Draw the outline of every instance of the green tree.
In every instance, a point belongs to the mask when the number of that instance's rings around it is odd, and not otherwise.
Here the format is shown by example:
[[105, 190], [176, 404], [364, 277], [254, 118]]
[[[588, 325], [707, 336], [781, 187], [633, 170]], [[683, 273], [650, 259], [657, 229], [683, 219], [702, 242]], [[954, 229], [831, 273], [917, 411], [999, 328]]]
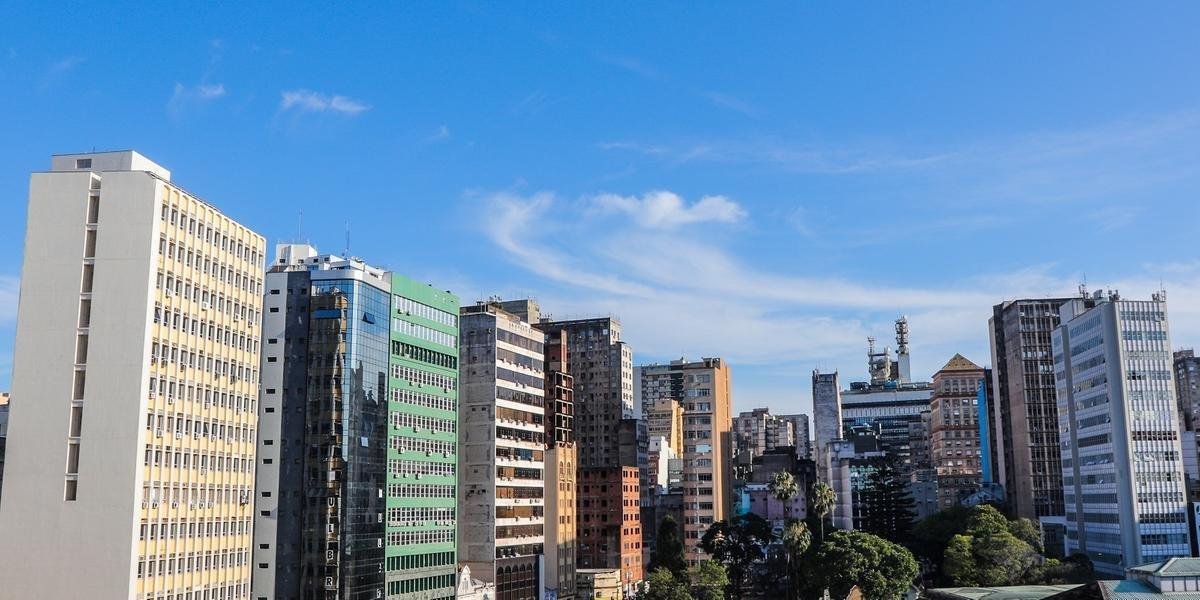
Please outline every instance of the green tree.
[[697, 600], [723, 600], [726, 590], [730, 583], [725, 567], [716, 561], [706, 560], [697, 565], [688, 569], [688, 578], [692, 596]]
[[1039, 526], [1033, 520], [1026, 518], [1019, 518], [1009, 522], [1009, 530], [1013, 535], [1029, 544], [1037, 553], [1044, 554], [1044, 549], [1042, 535]]
[[786, 569], [790, 584], [788, 588], [788, 598], [798, 598], [801, 576], [799, 569], [801, 558], [811, 546], [812, 536], [810, 531], [804, 522], [794, 521], [787, 525], [783, 533], [782, 539], [785, 550], [786, 562]]
[[770, 524], [759, 516], [751, 513], [736, 516], [726, 521], [720, 521], [712, 524], [700, 540], [700, 547], [714, 559], [725, 567], [729, 581], [729, 589], [733, 598], [742, 598], [742, 592], [750, 583], [756, 567], [764, 563], [766, 556], [766, 548], [774, 540]]
[[823, 543], [825, 538], [825, 520], [832, 509], [837, 500], [836, 494], [832, 488], [824, 482], [818, 481], [812, 486], [808, 501], [808, 507], [816, 516], [818, 520], [820, 535], [820, 542]]
[[785, 518], [791, 519], [790, 509], [791, 502], [799, 492], [798, 486], [792, 473], [785, 471], [780, 471], [775, 473], [768, 485], [768, 492], [783, 504]]
[[944, 553], [943, 574], [957, 586], [1005, 586], [1033, 582], [1041, 578], [1040, 570], [1045, 560], [1032, 545], [1014, 534], [1036, 538], [1040, 547], [1040, 537], [1031, 532], [1027, 522], [1009, 521], [995, 507], [983, 505], [973, 508], [963, 532], [951, 538]]
[[965, 529], [966, 522], [972, 513], [972, 509], [960, 506], [955, 506], [949, 509], [931, 515], [917, 524], [914, 528], [909, 547], [919, 556], [925, 559], [935, 572], [935, 580], [941, 583], [940, 573], [944, 560], [944, 556], [951, 539]]
[[912, 554], [905, 548], [877, 536], [859, 531], [834, 531], [821, 545], [805, 566], [812, 595], [817, 596], [827, 589], [832, 597], [845, 597], [853, 586], [857, 585], [867, 600], [897, 600], [908, 590], [918, 573], [918, 565]]
[[679, 579], [685, 575], [687, 568], [683, 544], [679, 534], [678, 524], [672, 516], [668, 514], [663, 518], [658, 527], [655, 548], [650, 565], [651, 570], [661, 567], [666, 569]]
[[638, 600], [694, 600], [687, 587], [668, 570], [660, 567], [652, 571], [648, 577], [639, 585], [637, 594]]
[[891, 541], [904, 544], [908, 542], [912, 534], [915, 505], [907, 486], [891, 463], [887, 461], [880, 461], [875, 470], [871, 472], [862, 491], [857, 497], [861, 507], [861, 530], [882, 537]]

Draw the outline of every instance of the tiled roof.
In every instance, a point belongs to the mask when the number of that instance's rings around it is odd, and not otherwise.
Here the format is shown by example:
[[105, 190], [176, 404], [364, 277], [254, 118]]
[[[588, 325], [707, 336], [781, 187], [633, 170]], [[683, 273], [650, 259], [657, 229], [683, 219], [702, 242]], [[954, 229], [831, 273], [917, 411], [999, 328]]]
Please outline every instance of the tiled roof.
[[956, 354], [950, 360], [940, 371], [965, 371], [982, 370], [982, 367], [974, 363], [960, 354]]

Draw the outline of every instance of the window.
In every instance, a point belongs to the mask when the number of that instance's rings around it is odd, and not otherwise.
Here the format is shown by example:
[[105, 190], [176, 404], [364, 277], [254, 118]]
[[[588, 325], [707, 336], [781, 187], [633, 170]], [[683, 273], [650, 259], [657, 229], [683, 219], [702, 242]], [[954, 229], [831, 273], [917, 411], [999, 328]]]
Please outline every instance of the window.
[[94, 229], [90, 229], [85, 232], [85, 241], [84, 258], [94, 258], [96, 245], [96, 232]]
[[75, 163], [77, 169], [90, 169], [92, 165], [92, 159], [88, 158], [89, 159], [76, 159]]

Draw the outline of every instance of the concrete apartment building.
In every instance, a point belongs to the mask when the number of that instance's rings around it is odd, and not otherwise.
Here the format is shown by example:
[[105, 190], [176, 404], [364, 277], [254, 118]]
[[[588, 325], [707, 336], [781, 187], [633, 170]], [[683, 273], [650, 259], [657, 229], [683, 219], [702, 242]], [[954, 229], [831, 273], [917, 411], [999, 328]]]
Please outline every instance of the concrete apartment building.
[[373, 267], [356, 258], [319, 254], [315, 248], [301, 244], [281, 244], [266, 278], [262, 368], [263, 376], [257, 470], [253, 594], [255, 599], [364, 598], [451, 598], [456, 584], [455, 532], [457, 420], [458, 300], [453, 295]]
[[814, 412], [814, 446], [812, 454], [816, 461], [818, 477], [823, 479], [827, 476], [829, 463], [826, 457], [826, 448], [833, 440], [843, 439], [843, 422], [840, 384], [837, 372], [824, 373], [814, 370], [812, 374], [812, 392]]
[[173, 183], [169, 171], [131, 150], [53, 156], [50, 171], [32, 174], [12, 378], [13, 395], [0, 520], [0, 579], [5, 597], [158, 599], [162, 598], [241, 599], [250, 598], [252, 493], [256, 431], [264, 238]]
[[1059, 325], [1051, 335], [1057, 392], [1066, 521], [1066, 553], [1082, 552], [1090, 558], [1098, 574], [1120, 576], [1126, 568], [1191, 554], [1182, 450], [1165, 293], [1155, 293], [1149, 301], [1124, 300], [1114, 292], [1106, 295], [1098, 291], [1090, 297], [1096, 304], [1089, 309], [1081, 299], [1062, 304]]
[[733, 450], [731, 379], [729, 364], [721, 358], [705, 358], [691, 363], [681, 358], [666, 365], [640, 366], [641, 379], [640, 388], [644, 404], [651, 404], [665, 398], [679, 400], [683, 406], [683, 521], [681, 526], [686, 558], [694, 563], [704, 558], [698, 544], [703, 534], [713, 522], [726, 519], [733, 511]]
[[[643, 477], [636, 457], [643, 451], [638, 440], [633, 440], [633, 447], [622, 448], [622, 439], [638, 432], [622, 422], [635, 418], [632, 349], [623, 341], [620, 321], [611, 317], [556, 321], [544, 318], [538, 325], [543, 331], [559, 331], [565, 334], [569, 369], [574, 381], [574, 433], [578, 451], [577, 488], [577, 526], [578, 569], [619, 568], [625, 591], [631, 594], [643, 577], [642, 526], [636, 498], [640, 497]], [[635, 501], [631, 512], [627, 506], [631, 488]]]
[[577, 525], [577, 481], [578, 451], [574, 439], [574, 382], [567, 359], [567, 337], [561, 329], [544, 332], [546, 421], [547, 425], [546, 454], [545, 542], [546, 558], [545, 596], [565, 600], [572, 600], [576, 597]]
[[756, 408], [739, 414], [734, 420], [735, 444], [735, 455], [751, 460], [779, 447], [787, 446], [796, 447], [796, 436], [793, 421], [771, 414], [768, 408]]
[[1193, 349], [1182, 349], [1174, 352], [1173, 357], [1174, 372], [1178, 404], [1178, 411], [1181, 427], [1181, 444], [1184, 450], [1183, 456], [1189, 496], [1192, 502], [1200, 502], [1200, 442], [1198, 442], [1197, 423], [1200, 418], [1200, 378], [1200, 358], [1196, 357]]
[[812, 458], [812, 451], [810, 421], [809, 415], [805, 414], [794, 414], [790, 415], [780, 415], [777, 417], [791, 422], [797, 458], [808, 459]]
[[543, 560], [546, 531], [545, 514], [546, 424], [544, 334], [529, 323], [538, 319], [538, 308], [530, 300], [518, 305], [489, 301], [461, 308], [460, 435], [458, 540], [460, 565], [469, 567], [473, 576], [486, 583], [495, 583], [497, 600], [531, 600], [541, 598], [546, 583]]
[[933, 378], [934, 393], [930, 406], [931, 420], [930, 443], [933, 460], [937, 475], [938, 505], [943, 510], [956, 505], [967, 496], [979, 491], [981, 480], [981, 441], [977, 400], [980, 389], [988, 375], [983, 368], [957, 353]]
[[1061, 457], [1059, 438], [1057, 403], [1050, 333], [1059, 325], [1059, 308], [1071, 298], [1014, 299], [995, 305], [989, 324], [995, 398], [991, 417], [995, 427], [997, 482], [1004, 486], [1011, 506], [1018, 516], [1035, 520], [1064, 515]]

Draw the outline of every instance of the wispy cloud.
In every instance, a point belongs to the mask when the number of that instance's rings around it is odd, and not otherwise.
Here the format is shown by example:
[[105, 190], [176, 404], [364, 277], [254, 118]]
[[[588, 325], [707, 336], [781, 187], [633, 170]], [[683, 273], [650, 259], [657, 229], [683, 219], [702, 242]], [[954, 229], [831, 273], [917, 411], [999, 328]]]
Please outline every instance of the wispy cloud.
[[747, 216], [746, 210], [738, 204], [723, 196], [705, 196], [690, 205], [679, 195], [669, 191], [653, 191], [638, 197], [603, 194], [592, 197], [589, 201], [595, 212], [603, 214], [620, 213], [625, 214], [642, 227], [654, 229], [672, 229], [684, 225], [707, 222], [732, 223], [742, 220]]
[[280, 110], [315, 113], [334, 113], [352, 116], [357, 115], [372, 108], [364, 102], [344, 96], [335, 94], [330, 95], [305, 89], [295, 89], [281, 92]]
[[700, 94], [716, 106], [738, 112], [751, 117], [757, 117], [762, 115], [763, 111], [751, 103], [729, 94], [712, 91], [707, 91]]
[[451, 138], [451, 132], [447, 125], [443, 124], [432, 134], [425, 139], [426, 142], [435, 142], [447, 140]]
[[[579, 202], [561, 201], [549, 192], [528, 195], [498, 194], [486, 197], [489, 209], [476, 224], [503, 255], [526, 273], [525, 285], [538, 290], [542, 306], [558, 315], [618, 314], [640, 360], [703, 354], [723, 354], [735, 364], [797, 368], [841, 368], [859, 374], [866, 335], [889, 339], [892, 320], [904, 312], [913, 326], [914, 372], [926, 378], [957, 351], [982, 364], [988, 363], [987, 322], [993, 305], [1008, 298], [1072, 295], [1083, 275], [1051, 262], [1012, 270], [985, 273], [940, 285], [889, 283], [886, 276], [868, 281], [825, 274], [819, 267], [821, 255], [799, 255], [774, 268], [734, 252], [735, 243], [712, 237], [700, 238], [688, 229], [645, 225], [674, 222], [672, 217], [654, 217], [653, 193], [637, 197], [615, 196], [604, 205], [613, 212], [598, 211], [594, 196]], [[1091, 275], [1094, 283], [1141, 295], [1157, 288], [1161, 277], [1172, 296], [1172, 323], [1176, 341], [1200, 337], [1200, 269], [1166, 265], [1140, 272]], [[988, 221], [953, 217], [932, 226], [990, 226]], [[604, 222], [605, 214], [623, 214], [642, 227]], [[681, 201], [664, 214], [677, 214], [697, 206]]]
[[70, 56], [53, 63], [47, 70], [40, 82], [40, 88], [44, 90], [50, 87], [66, 76], [78, 66], [86, 61], [86, 57], [74, 56]]
[[639, 59], [634, 57], [602, 53], [595, 53], [595, 58], [601, 62], [621, 69], [647, 79], [659, 79], [660, 77], [658, 70]]
[[177, 116], [188, 107], [207, 103], [227, 95], [227, 91], [224, 85], [220, 83], [212, 84], [201, 84], [189, 86], [177, 82], [174, 86], [172, 94], [167, 104], [167, 110], [173, 116]]
[[1143, 206], [1125, 205], [1111, 205], [1099, 209], [1088, 214], [1088, 218], [1095, 223], [1099, 232], [1110, 232], [1131, 225], [1145, 210]]
[[598, 144], [601, 149], [630, 152], [664, 159], [674, 164], [701, 163], [723, 163], [739, 165], [757, 165], [800, 173], [849, 174], [876, 171], [912, 170], [930, 167], [948, 159], [948, 155], [915, 153], [907, 155], [868, 148], [841, 147], [826, 147], [816, 144], [801, 144], [774, 138], [700, 141], [676, 143], [651, 143], [633, 140], [621, 140], [605, 141]]
[[16, 320], [19, 294], [19, 278], [14, 276], [0, 275], [0, 323], [10, 322]]

